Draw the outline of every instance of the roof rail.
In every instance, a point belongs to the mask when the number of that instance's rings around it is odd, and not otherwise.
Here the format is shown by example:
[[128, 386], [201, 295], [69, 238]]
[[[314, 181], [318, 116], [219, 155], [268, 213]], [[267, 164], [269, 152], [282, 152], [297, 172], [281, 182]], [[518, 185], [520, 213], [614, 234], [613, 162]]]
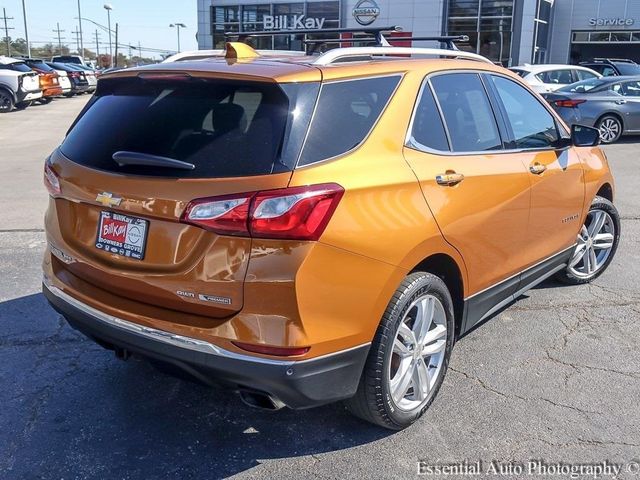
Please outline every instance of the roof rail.
[[[411, 41], [435, 41], [445, 45], [448, 50], [459, 50], [454, 42], [458, 41], [463, 42], [468, 42], [470, 38], [466, 35], [460, 35], [458, 36], [444, 36], [392, 37], [385, 37], [386, 42]], [[354, 37], [350, 38], [320, 39], [304, 40], [305, 45], [313, 45], [313, 46], [332, 43], [336, 44], [363, 42], [375, 42], [379, 46], [388, 46], [378, 44], [376, 38], [362, 37]]]
[[612, 58], [597, 57], [593, 58], [593, 61], [607, 61], [611, 62], [630, 63], [636, 63], [634, 60], [628, 59]]
[[406, 47], [350, 47], [330, 50], [317, 58], [312, 64], [321, 66], [333, 64], [345, 59], [356, 61], [356, 59], [370, 59], [376, 56], [395, 56], [420, 55], [467, 59], [488, 63], [494, 65], [492, 61], [481, 55], [465, 51], [430, 48]]

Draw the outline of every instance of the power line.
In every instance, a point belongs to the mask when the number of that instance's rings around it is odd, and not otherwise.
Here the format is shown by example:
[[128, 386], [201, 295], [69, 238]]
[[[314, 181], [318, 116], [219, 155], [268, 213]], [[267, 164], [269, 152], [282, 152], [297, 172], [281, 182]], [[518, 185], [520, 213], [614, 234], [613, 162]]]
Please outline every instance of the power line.
[[4, 22], [4, 26], [6, 43], [7, 52], [7, 56], [11, 57], [11, 43], [9, 35], [9, 30], [13, 30], [15, 28], [11, 27], [8, 27], [7, 22], [7, 20], [12, 20], [15, 18], [11, 17], [7, 17], [6, 12], [6, 10], [3, 6], [3, 16], [2, 18]]

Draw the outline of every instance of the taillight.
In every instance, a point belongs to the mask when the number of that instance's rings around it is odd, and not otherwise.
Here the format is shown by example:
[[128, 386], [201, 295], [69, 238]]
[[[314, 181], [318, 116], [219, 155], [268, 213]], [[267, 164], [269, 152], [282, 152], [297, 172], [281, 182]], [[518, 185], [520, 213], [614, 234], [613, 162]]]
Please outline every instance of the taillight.
[[46, 160], [44, 168], [44, 183], [50, 195], [54, 197], [61, 195], [61, 188], [58, 175], [55, 172], [51, 167], [48, 160]]
[[195, 200], [189, 203], [182, 217], [182, 221], [196, 225], [223, 235], [248, 235], [248, 220], [250, 203], [253, 193], [239, 195], [209, 198]]
[[578, 100], [578, 99], [574, 100], [558, 100], [553, 102], [553, 103], [556, 107], [573, 108], [574, 108], [581, 104], [586, 102], [586, 100], [582, 99]]
[[288, 188], [280, 190], [261, 192], [257, 193], [252, 204], [250, 224], [250, 232], [253, 237], [264, 238], [277, 238], [307, 240], [318, 240], [336, 208], [344, 192], [343, 188], [336, 184], [324, 184], [311, 186]]
[[194, 200], [188, 205], [182, 217], [182, 221], [213, 231], [220, 234], [297, 240], [318, 240], [324, 231], [344, 192], [343, 188], [336, 184], [321, 184], [309, 186], [287, 188], [276, 190]]

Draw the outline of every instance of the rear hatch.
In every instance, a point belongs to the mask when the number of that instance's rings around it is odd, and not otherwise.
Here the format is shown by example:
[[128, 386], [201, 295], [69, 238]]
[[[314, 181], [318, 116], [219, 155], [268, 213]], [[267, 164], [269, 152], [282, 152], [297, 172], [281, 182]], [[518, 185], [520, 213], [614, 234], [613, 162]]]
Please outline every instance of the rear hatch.
[[180, 221], [183, 213], [193, 199], [286, 187], [304, 138], [304, 123], [292, 121], [300, 91], [309, 88], [309, 84], [280, 85], [272, 82], [196, 78], [186, 74], [152, 74], [101, 79], [95, 96], [73, 126], [64, 142], [48, 161], [49, 168], [59, 177], [61, 194], [54, 199], [47, 218], [49, 242], [74, 260], [56, 265], [76, 278], [121, 297], [174, 310], [223, 319], [240, 310], [243, 304], [243, 285], [251, 250], [251, 238], [221, 235]]

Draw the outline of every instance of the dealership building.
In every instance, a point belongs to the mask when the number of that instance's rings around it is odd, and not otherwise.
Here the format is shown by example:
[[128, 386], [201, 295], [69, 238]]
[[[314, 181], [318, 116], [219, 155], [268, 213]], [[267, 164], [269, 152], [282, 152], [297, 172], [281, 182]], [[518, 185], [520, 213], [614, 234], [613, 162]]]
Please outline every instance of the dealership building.
[[304, 40], [336, 37], [329, 35], [277, 35], [278, 30], [312, 30], [343, 27], [353, 28], [399, 26], [403, 30], [394, 34], [396, 45], [431, 46], [425, 41], [403, 41], [401, 37], [411, 37], [445, 35], [468, 35], [469, 42], [458, 44], [461, 49], [475, 51], [507, 66], [529, 63], [573, 63], [595, 57], [630, 58], [640, 62], [640, 0], [298, 0], [198, 0], [198, 43], [200, 49], [221, 48], [225, 43], [225, 32], [275, 31], [273, 36], [256, 37], [251, 40], [257, 48], [304, 50]]

